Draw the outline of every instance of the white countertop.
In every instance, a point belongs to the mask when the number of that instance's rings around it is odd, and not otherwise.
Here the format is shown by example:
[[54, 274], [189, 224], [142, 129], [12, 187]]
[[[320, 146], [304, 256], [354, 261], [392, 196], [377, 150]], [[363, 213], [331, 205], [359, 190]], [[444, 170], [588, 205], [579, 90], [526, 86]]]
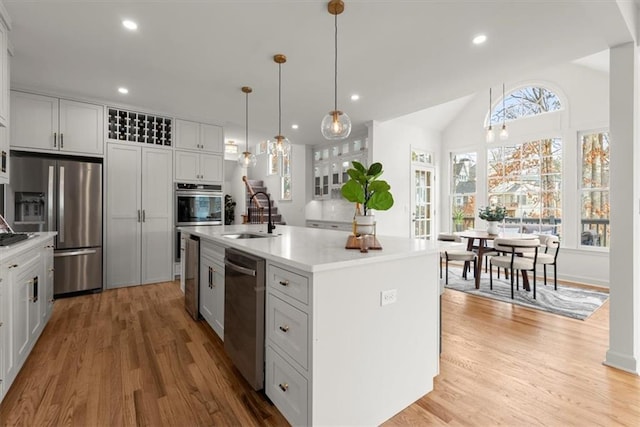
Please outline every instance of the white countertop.
[[223, 245], [248, 252], [272, 261], [280, 262], [307, 272], [315, 272], [371, 263], [424, 255], [438, 250], [437, 242], [419, 239], [414, 239], [386, 236], [377, 236], [383, 250], [370, 250], [365, 254], [356, 249], [344, 249], [349, 233], [342, 231], [280, 225], [273, 231], [273, 238], [233, 239], [222, 236], [226, 234], [244, 231], [266, 233], [266, 224], [250, 225], [209, 226], [180, 227], [180, 230]]
[[21, 253], [31, 249], [35, 246], [40, 244], [44, 242], [48, 239], [53, 237], [57, 235], [57, 232], [38, 232], [26, 239], [8, 246], [0, 246], [0, 262], [3, 262], [11, 257], [19, 255]]

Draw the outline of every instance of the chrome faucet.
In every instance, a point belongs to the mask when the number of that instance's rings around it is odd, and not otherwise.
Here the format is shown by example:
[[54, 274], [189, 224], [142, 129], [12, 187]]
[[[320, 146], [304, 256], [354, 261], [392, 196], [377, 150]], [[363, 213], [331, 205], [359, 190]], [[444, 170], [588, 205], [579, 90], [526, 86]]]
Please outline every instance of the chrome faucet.
[[256, 192], [250, 197], [249, 202], [247, 208], [247, 217], [250, 218], [250, 208], [252, 199], [258, 194], [263, 194], [267, 198], [268, 208], [268, 220], [267, 229], [269, 234], [272, 234], [272, 231], [277, 227], [272, 223], [271, 210], [271, 204], [270, 197], [268, 193], [261, 191], [257, 191], [259, 192]]

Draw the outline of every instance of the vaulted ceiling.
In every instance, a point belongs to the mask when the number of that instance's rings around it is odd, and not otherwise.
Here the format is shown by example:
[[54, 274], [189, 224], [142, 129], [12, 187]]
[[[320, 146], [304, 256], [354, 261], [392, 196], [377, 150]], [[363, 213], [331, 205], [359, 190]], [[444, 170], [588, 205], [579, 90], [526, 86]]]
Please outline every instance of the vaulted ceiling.
[[[323, 141], [320, 131], [320, 120], [333, 106], [333, 20], [323, 0], [174, 0], [137, 1], [3, 0], [14, 24], [10, 36], [14, 49], [11, 80], [13, 87], [98, 99], [212, 123], [244, 125], [244, 97], [240, 86], [249, 85], [255, 90], [250, 99], [250, 127], [269, 136], [276, 134], [278, 109], [278, 68], [272, 58], [275, 53], [285, 53], [289, 59], [282, 67], [282, 130], [294, 143], [315, 144]], [[339, 108], [349, 113], [357, 129], [369, 120], [386, 120], [456, 99], [511, 79], [524, 72], [590, 55], [631, 39], [623, 13], [615, 0], [604, 1], [434, 0], [345, 0], [345, 12], [338, 17], [339, 37]], [[134, 33], [124, 29], [120, 22], [126, 18], [137, 21], [139, 28]], [[474, 46], [470, 39], [480, 33], [488, 35], [486, 44]], [[118, 86], [126, 86], [131, 91], [125, 97], [117, 93]], [[349, 99], [354, 92], [362, 97], [355, 102]], [[299, 125], [298, 131], [289, 128], [294, 122]]]

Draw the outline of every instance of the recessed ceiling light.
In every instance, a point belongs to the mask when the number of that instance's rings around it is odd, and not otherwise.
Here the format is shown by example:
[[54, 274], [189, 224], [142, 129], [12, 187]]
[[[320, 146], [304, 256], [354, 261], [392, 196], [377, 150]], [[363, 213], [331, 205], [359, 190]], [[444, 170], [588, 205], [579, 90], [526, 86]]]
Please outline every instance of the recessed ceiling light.
[[118, 87], [118, 92], [122, 94], [128, 94], [128, 89], [124, 87], [120, 87], [119, 89]]
[[351, 96], [351, 100], [354, 101], [356, 101], [360, 99], [360, 96], [357, 94], [352, 94]]
[[293, 129], [297, 129], [300, 127], [296, 124], [292, 124], [291, 127]]
[[472, 44], [478, 45], [482, 44], [487, 41], [487, 36], [483, 34], [479, 34], [474, 37], [472, 41], [474, 43]]
[[122, 23], [123, 26], [129, 30], [137, 30], [138, 26], [137, 23], [131, 20], [123, 20]]

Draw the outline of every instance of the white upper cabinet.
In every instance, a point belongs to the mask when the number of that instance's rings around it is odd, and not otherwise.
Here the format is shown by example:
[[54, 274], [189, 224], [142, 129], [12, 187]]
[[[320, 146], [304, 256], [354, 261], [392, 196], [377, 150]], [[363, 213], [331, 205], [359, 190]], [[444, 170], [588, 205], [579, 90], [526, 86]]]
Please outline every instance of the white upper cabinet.
[[10, 86], [9, 75], [9, 65], [8, 42], [8, 29], [6, 24], [8, 21], [3, 12], [0, 21], [0, 100], [0, 125], [5, 127], [9, 125], [9, 90]]
[[71, 153], [103, 155], [104, 120], [104, 106], [61, 99], [16, 91], [11, 91], [11, 111], [12, 125], [10, 147], [49, 151], [62, 151]]
[[222, 153], [224, 145], [222, 128], [218, 126], [177, 119], [175, 121], [175, 142], [176, 148], [182, 149], [193, 150], [216, 153]]
[[223, 152], [224, 148], [222, 127], [213, 125], [205, 124], [200, 124], [200, 142], [202, 146], [204, 151], [219, 153]]
[[175, 150], [175, 181], [180, 182], [217, 183], [223, 182], [223, 158], [222, 154], [207, 154], [181, 150]]

